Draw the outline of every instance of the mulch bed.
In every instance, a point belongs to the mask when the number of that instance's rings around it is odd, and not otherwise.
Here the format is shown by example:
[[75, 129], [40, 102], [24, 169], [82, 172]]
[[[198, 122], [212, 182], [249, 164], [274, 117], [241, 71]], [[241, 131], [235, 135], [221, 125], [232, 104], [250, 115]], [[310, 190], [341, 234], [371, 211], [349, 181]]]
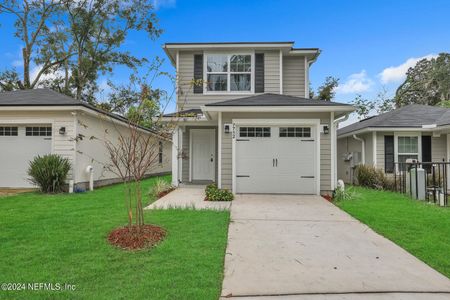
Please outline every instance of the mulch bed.
[[323, 195], [322, 197], [328, 201], [331, 202], [333, 201], [332, 196], [328, 195]]
[[171, 188], [171, 189], [161, 192], [157, 195], [158, 200], [159, 199], [163, 197], [168, 194], [174, 190], [175, 190], [175, 188]]
[[153, 225], [144, 225], [139, 228], [134, 224], [131, 228], [127, 227], [123, 227], [115, 229], [108, 234], [108, 239], [109, 243], [115, 246], [125, 250], [139, 250], [152, 247], [165, 238], [166, 232], [163, 228]]

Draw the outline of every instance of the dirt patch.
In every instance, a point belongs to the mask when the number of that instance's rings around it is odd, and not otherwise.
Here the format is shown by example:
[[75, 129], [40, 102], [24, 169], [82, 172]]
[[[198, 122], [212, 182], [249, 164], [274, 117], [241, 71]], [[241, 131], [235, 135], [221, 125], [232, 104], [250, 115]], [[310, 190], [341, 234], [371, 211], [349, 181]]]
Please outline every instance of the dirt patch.
[[174, 188], [172, 188], [161, 192], [157, 195], [157, 199], [159, 199], [163, 197], [168, 194], [174, 190], [176, 189]]
[[8, 196], [15, 195], [21, 193], [37, 191], [39, 189], [31, 188], [16, 189], [4, 188], [0, 188], [0, 196]]
[[140, 227], [134, 225], [130, 227], [124, 227], [115, 229], [108, 235], [108, 239], [109, 243], [115, 246], [125, 250], [139, 250], [149, 248], [154, 246], [162, 240], [163, 240], [166, 235], [166, 231], [162, 228], [158, 226], [152, 225], [144, 225]]

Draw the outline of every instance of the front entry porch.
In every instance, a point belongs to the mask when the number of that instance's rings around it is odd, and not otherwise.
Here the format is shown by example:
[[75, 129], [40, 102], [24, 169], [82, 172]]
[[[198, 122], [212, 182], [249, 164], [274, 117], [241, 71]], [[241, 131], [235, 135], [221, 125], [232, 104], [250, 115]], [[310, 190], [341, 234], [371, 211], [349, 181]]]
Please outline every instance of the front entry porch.
[[218, 137], [217, 126], [213, 126], [207, 125], [203, 126], [186, 124], [185, 126], [179, 126], [174, 135], [173, 140], [173, 155], [175, 158], [172, 163], [172, 173], [178, 175], [173, 177], [173, 185], [177, 186], [200, 185], [206, 185], [217, 181], [218, 175]]

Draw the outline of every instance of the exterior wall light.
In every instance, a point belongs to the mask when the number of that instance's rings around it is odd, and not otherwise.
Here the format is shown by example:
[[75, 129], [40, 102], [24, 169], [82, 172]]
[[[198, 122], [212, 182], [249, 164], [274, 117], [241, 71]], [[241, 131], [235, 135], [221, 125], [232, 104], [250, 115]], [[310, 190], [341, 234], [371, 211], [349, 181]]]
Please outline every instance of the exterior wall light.
[[323, 127], [323, 133], [325, 134], [329, 134], [329, 127], [330, 126], [326, 125], [324, 126]]
[[66, 128], [64, 127], [60, 127], [59, 132], [60, 135], [65, 135], [66, 133]]

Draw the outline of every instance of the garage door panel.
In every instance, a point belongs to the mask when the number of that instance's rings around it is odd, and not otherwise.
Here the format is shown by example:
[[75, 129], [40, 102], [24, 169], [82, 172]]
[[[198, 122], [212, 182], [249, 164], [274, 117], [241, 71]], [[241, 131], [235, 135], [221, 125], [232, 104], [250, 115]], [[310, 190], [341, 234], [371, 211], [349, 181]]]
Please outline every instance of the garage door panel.
[[236, 189], [237, 193], [276, 193], [299, 194], [316, 194], [316, 189], [317, 178], [316, 170], [316, 152], [315, 129], [310, 127], [311, 135], [305, 138], [294, 136], [281, 136], [279, 126], [271, 126], [271, 137], [237, 138], [236, 145]]
[[[27, 170], [28, 170], [29, 163], [36, 155], [43, 155], [51, 153], [51, 136], [36, 136], [26, 135], [26, 127], [32, 126], [34, 125], [18, 125], [18, 135], [8, 137], [4, 136], [0, 136], [0, 187], [19, 188], [34, 187], [28, 180]], [[38, 125], [38, 127], [50, 127], [50, 125]]]

